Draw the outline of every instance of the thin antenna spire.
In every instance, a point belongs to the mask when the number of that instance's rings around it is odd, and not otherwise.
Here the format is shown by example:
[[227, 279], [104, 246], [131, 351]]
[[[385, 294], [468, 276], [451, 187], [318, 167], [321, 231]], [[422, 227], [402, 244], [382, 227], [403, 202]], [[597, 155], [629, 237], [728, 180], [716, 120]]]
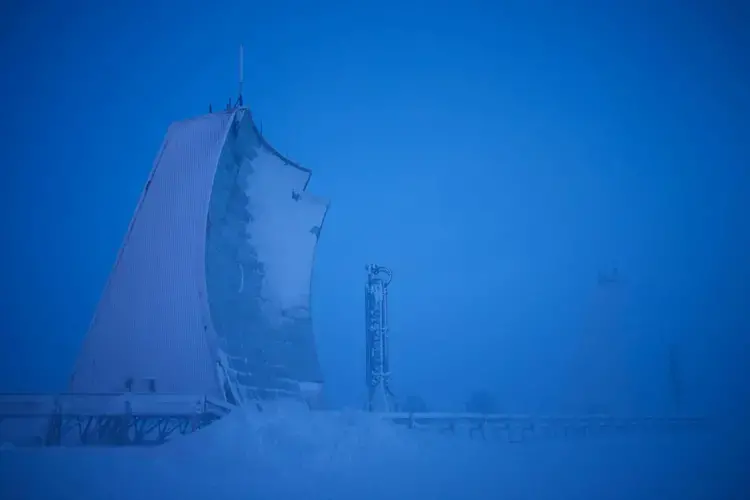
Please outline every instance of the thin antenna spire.
[[239, 49], [239, 89], [238, 94], [237, 105], [241, 107], [243, 104], [243, 100], [242, 93], [243, 95], [244, 72], [244, 51], [243, 46], [244, 45], [240, 44]]

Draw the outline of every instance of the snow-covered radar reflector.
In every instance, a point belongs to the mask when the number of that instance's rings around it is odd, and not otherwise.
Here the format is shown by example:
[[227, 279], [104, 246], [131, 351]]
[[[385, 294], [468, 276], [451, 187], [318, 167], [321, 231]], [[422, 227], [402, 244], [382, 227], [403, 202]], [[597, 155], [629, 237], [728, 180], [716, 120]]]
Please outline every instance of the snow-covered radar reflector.
[[310, 313], [310, 288], [315, 249], [329, 203], [305, 192], [311, 173], [278, 154], [259, 133], [247, 109], [234, 109], [171, 124], [161, 147], [85, 339], [69, 387], [74, 392], [93, 393], [129, 391], [137, 380], [148, 380], [151, 393], [198, 394], [235, 402], [282, 397], [308, 399], [323, 386]]

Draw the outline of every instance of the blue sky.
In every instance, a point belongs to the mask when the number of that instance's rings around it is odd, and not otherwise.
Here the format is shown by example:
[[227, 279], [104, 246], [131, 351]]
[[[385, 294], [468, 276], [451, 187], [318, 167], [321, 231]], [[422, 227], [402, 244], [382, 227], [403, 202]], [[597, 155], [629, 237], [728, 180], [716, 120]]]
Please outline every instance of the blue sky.
[[[314, 276], [314, 326], [333, 402], [358, 407], [363, 401], [363, 264], [374, 261], [394, 269], [391, 299], [394, 386], [399, 394], [420, 393], [432, 407], [459, 407], [473, 389], [490, 389], [509, 412], [562, 409], [582, 378], [596, 378], [587, 361], [600, 355], [622, 367], [620, 392], [641, 412], [665, 409], [667, 344], [680, 343], [690, 406], [738, 407], [749, 399], [743, 383], [750, 346], [750, 208], [750, 64], [745, 12], [730, 4], [614, 1], [608, 2], [401, 2], [237, 2], [94, 2], [6, 3], [0, 16], [0, 101], [3, 111], [2, 221], [6, 238], [0, 267], [3, 279], [0, 390], [61, 391], [168, 123], [221, 107], [237, 92], [237, 45], [245, 44], [246, 100], [270, 142], [285, 155], [314, 170], [310, 190], [333, 200], [320, 242]], [[620, 326], [605, 352], [580, 354], [583, 332], [609, 309], [607, 321]], [[596, 294], [596, 274], [616, 265], [627, 281], [617, 305], [602, 305]]]

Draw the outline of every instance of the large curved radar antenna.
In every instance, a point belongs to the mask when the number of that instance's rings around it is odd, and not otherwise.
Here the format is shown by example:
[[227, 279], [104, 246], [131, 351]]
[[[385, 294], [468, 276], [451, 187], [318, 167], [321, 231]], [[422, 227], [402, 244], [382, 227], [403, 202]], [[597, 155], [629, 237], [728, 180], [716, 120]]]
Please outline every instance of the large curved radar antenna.
[[[328, 207], [328, 202], [306, 191], [312, 173], [279, 154], [260, 134], [247, 108], [235, 107], [171, 124], [160, 149], [93, 318], [71, 377], [70, 391], [85, 393], [115, 393], [129, 390], [181, 395], [198, 395], [248, 405], [283, 397], [306, 402], [312, 406], [321, 402], [323, 383], [310, 315], [311, 279], [317, 241]], [[238, 105], [242, 104], [242, 66], [241, 62]]]
[[598, 285], [602, 287], [611, 287], [620, 285], [624, 284], [624, 279], [619, 270], [615, 265], [611, 270], [605, 271], [600, 271], [598, 275]]

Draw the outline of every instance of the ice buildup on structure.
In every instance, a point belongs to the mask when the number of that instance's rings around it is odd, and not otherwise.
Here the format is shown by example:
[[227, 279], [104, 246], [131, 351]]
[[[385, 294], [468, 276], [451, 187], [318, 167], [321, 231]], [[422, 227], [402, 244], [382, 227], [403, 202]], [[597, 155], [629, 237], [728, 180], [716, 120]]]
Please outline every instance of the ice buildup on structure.
[[238, 403], [287, 396], [298, 399], [316, 397], [322, 388], [322, 377], [315, 346], [310, 313], [311, 273], [317, 241], [329, 203], [305, 192], [311, 173], [280, 155], [261, 137], [248, 110], [239, 108], [171, 124], [157, 157], [89, 329], [69, 386], [73, 392], [95, 393], [132, 391], [177, 394], [198, 394]]

